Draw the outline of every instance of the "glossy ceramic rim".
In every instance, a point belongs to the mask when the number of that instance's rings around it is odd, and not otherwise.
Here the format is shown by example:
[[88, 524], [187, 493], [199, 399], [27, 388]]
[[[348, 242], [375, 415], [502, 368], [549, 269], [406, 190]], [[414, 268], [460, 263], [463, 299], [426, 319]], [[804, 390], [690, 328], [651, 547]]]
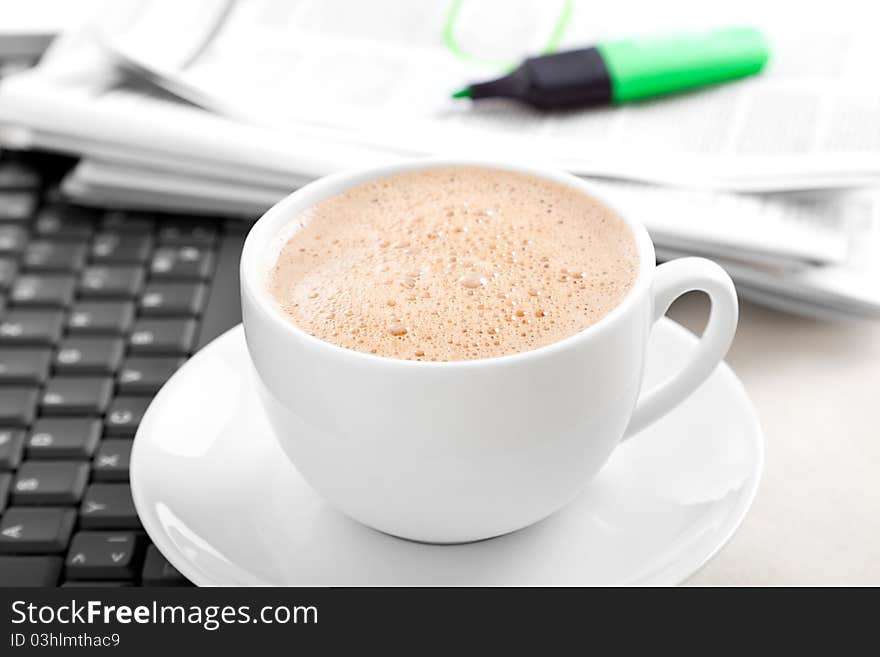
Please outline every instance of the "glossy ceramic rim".
[[[319, 179], [300, 188], [274, 205], [251, 228], [243, 247], [240, 266], [242, 294], [252, 300], [261, 321], [268, 321], [293, 338], [320, 352], [395, 367], [422, 369], [431, 368], [468, 368], [501, 365], [551, 355], [613, 328], [620, 321], [632, 310], [642, 296], [649, 292], [656, 263], [654, 246], [644, 225], [633, 219], [632, 215], [614, 195], [598, 189], [584, 179], [551, 167], [531, 166], [488, 159], [428, 157], [408, 160], [393, 164], [341, 172]], [[385, 357], [354, 350], [334, 344], [311, 335], [291, 322], [271, 298], [266, 287], [266, 276], [277, 254], [280, 242], [290, 238], [292, 221], [305, 209], [324, 199], [335, 196], [359, 184], [400, 174], [442, 167], [477, 167], [519, 173], [564, 185], [593, 198], [609, 208], [631, 231], [638, 250], [639, 266], [635, 282], [619, 304], [595, 323], [572, 335], [548, 345], [526, 351], [496, 357], [444, 362], [414, 361]]]

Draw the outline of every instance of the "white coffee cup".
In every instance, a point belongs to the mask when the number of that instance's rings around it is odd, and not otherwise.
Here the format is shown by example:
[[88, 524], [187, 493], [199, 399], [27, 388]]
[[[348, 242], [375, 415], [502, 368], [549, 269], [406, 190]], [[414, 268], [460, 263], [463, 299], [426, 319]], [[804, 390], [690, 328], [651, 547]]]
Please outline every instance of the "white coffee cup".
[[[275, 205], [255, 224], [245, 242], [241, 262], [242, 311], [248, 348], [258, 375], [261, 398], [281, 446], [306, 480], [334, 507], [368, 526], [393, 535], [426, 542], [451, 543], [488, 538], [523, 528], [549, 515], [571, 501], [605, 463], [616, 446], [675, 407], [705, 380], [724, 356], [735, 333], [738, 309], [733, 283], [720, 266], [702, 258], [684, 258], [656, 266], [653, 245], [645, 229], [624, 208], [579, 178], [551, 170], [489, 161], [424, 159], [328, 176], [303, 187]], [[482, 166], [521, 172], [561, 183], [600, 199], [626, 221], [637, 239], [640, 268], [632, 289], [619, 305], [597, 323], [572, 336], [545, 347], [508, 356], [457, 362], [420, 362], [391, 359], [349, 350], [311, 336], [287, 320], [267, 291], [266, 280], [280, 249], [295, 229], [295, 219], [304, 209], [366, 181], [424, 168], [452, 165]], [[712, 303], [710, 318], [696, 352], [678, 374], [639, 398], [650, 329], [677, 297], [694, 289], [707, 293]]]

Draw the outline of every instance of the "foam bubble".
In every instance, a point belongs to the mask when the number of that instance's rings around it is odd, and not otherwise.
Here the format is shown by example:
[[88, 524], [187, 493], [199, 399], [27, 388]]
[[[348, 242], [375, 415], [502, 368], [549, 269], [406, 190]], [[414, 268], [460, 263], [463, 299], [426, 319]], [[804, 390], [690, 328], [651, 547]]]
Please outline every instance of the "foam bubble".
[[269, 291], [290, 320], [308, 333], [343, 347], [394, 358], [421, 360], [467, 360], [522, 352], [556, 342], [586, 328], [617, 306], [632, 286], [638, 267], [637, 249], [631, 230], [608, 209], [588, 196], [558, 184], [517, 173], [469, 167], [449, 167], [405, 174], [367, 183], [318, 204], [293, 221], [304, 223], [283, 248], [269, 279]]

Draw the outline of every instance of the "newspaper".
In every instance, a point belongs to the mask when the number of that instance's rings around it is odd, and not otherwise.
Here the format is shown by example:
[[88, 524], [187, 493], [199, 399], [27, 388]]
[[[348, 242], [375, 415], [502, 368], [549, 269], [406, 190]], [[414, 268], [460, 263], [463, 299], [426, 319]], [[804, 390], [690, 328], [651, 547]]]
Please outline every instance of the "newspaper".
[[[743, 100], [770, 88], [800, 88], [821, 95], [833, 87], [815, 74], [818, 69], [836, 77], [840, 62], [860, 59], [851, 47], [831, 63], [815, 52], [797, 77], [782, 41], [773, 40], [777, 71], [755, 79], [681, 97], [635, 106], [547, 116], [508, 106], [453, 106], [446, 97], [451, 85], [492, 75], [526, 51], [539, 51], [549, 44], [529, 39], [528, 28], [543, 24], [539, 13], [552, 4], [564, 13], [581, 11], [583, 2], [537, 3], [521, 0], [498, 3], [436, 2], [378, 0], [368, 4], [305, 0], [295, 2], [198, 0], [175, 7], [158, 0], [120, 0], [111, 4], [90, 26], [59, 38], [38, 67], [0, 84], [0, 143], [12, 147], [60, 150], [83, 158], [62, 183], [63, 192], [81, 203], [239, 216], [251, 220], [299, 184], [342, 168], [380, 164], [411, 155], [452, 154], [545, 164], [602, 176], [596, 181], [647, 225], [662, 257], [700, 253], [723, 261], [743, 293], [780, 308], [828, 316], [876, 316], [880, 311], [880, 247], [876, 238], [880, 203], [864, 201], [871, 193], [845, 190], [789, 193], [752, 193], [756, 190], [848, 186], [873, 179], [870, 131], [877, 130], [877, 119], [848, 121], [865, 153], [838, 152], [845, 169], [817, 151], [804, 156], [798, 179], [781, 166], [787, 156], [772, 149], [787, 138], [782, 127], [749, 133], [753, 146], [763, 139], [764, 151], [750, 159], [734, 149], [736, 142], [715, 133], [723, 128], [745, 135], [742, 120], [727, 121], [719, 99], [736, 97], [738, 112], [752, 105]], [[376, 40], [383, 51], [407, 50], [414, 70], [440, 51], [457, 73], [429, 69], [430, 84], [408, 114], [401, 95], [387, 93], [378, 100], [395, 105], [374, 113], [368, 98], [344, 100], [332, 94], [351, 89], [352, 69], [320, 58], [307, 69], [320, 73], [303, 106], [298, 108], [289, 80], [307, 81], [286, 50], [269, 37], [284, 30], [290, 43], [307, 44], [300, 31], [314, 31], [308, 52], [341, 53], [344, 40], [367, 61]], [[494, 44], [486, 35], [512, 35], [514, 25], [486, 32], [478, 19], [480, 12], [529, 15], [516, 39]], [[245, 52], [255, 43], [247, 12], [269, 26], [256, 42], [266, 46], [253, 61], [223, 62], [218, 57]], [[434, 32], [454, 9], [454, 53]], [[665, 3], [670, 15], [641, 16], [658, 27], [682, 24], [681, 15]], [[602, 11], [602, 21], [588, 21], [598, 35], [617, 35], [612, 14]], [[232, 92], [206, 83], [207, 71], [228, 73]], [[263, 87], [275, 90], [277, 104], [234, 101], [255, 96]], [[568, 145], [556, 155], [545, 146], [555, 130]], [[276, 55], [273, 83], [249, 81], [265, 74], [264, 65]], [[345, 114], [363, 103], [360, 123]], [[563, 47], [577, 32], [559, 35], [555, 47]], [[676, 189], [632, 181], [678, 182]], [[695, 144], [686, 168], [679, 154]], [[435, 87], [436, 74], [449, 76], [444, 88]], [[786, 120], [794, 131], [799, 119], [797, 110]], [[714, 22], [734, 23], [738, 16], [718, 16]], [[275, 106], [274, 118], [255, 109]], [[417, 126], [433, 125], [419, 138]], [[615, 12], [633, 11], [625, 1]], [[779, 70], [793, 77], [782, 84]], [[751, 175], [759, 185], [741, 184]], [[420, 6], [421, 23], [411, 10]], [[802, 29], [797, 39], [811, 40]]]
[[[122, 62], [181, 96], [221, 114], [274, 129], [311, 124], [345, 135], [347, 141], [409, 153], [525, 153], [552, 161], [576, 173], [696, 187], [759, 191], [853, 186], [880, 183], [880, 135], [875, 117], [880, 109], [880, 87], [864, 82], [873, 78], [880, 48], [872, 27], [839, 10], [839, 24], [823, 12], [810, 19], [808, 8], [783, 2], [744, 2], [726, 19], [715, 3], [592, 2], [588, 0], [374, 0], [354, 3], [343, 0], [199, 0], [187, 3], [187, 13], [207, 16], [199, 30], [188, 30], [189, 21], [180, 18], [180, 3], [149, 2], [151, 18], [105, 30], [102, 40]], [[549, 115], [506, 103], [451, 101], [449, 93], [469, 81], [495, 77], [526, 55], [557, 48], [579, 47], [605, 39], [668, 29], [697, 29], [748, 16], [759, 16], [774, 53], [764, 74], [707, 90], [619, 108]]]
[[[738, 293], [757, 302], [789, 312], [829, 319], [839, 319], [843, 317], [869, 317], [880, 318], [880, 190], [849, 193], [837, 199], [841, 212], [831, 215], [834, 220], [846, 225], [848, 237], [844, 261], [811, 266], [791, 267], [770, 262], [760, 263], [738, 259], [732, 254], [712, 256], [727, 270], [736, 283]], [[670, 244], [658, 244], [657, 255], [665, 260], [693, 253]]]
[[[292, 189], [307, 180], [339, 169], [388, 162], [403, 155], [395, 149], [369, 148], [318, 129], [274, 131], [210, 114], [131, 85], [114, 84], [111, 72], [84, 77], [77, 67], [78, 60], [89, 61], [76, 35], [56, 46], [39, 69], [4, 86], [0, 108], [0, 133], [7, 144], [22, 147], [39, 147], [85, 154], [95, 161], [119, 163], [119, 170], [113, 175], [105, 165], [97, 170], [112, 179], [102, 187], [143, 186], [150, 180], [159, 180], [170, 189], [176, 186], [163, 171], [191, 177], [199, 176], [247, 184], [254, 188]], [[835, 222], [821, 220], [828, 206], [794, 204], [754, 197], [717, 196], [712, 193], [684, 189], [665, 192], [633, 185], [624, 191], [643, 219], [657, 234], [696, 246], [710, 254], [736, 253], [815, 262], [841, 261], [846, 235]], [[72, 182], [65, 188], [83, 198], [83, 189], [98, 189], [93, 169], [89, 186]], [[537, 161], [537, 154], [508, 156], [513, 161]], [[237, 203], [223, 203], [223, 213], [237, 212]], [[180, 202], [180, 209], [192, 210], [195, 204]], [[146, 174], [129, 172], [138, 166], [148, 169]]]

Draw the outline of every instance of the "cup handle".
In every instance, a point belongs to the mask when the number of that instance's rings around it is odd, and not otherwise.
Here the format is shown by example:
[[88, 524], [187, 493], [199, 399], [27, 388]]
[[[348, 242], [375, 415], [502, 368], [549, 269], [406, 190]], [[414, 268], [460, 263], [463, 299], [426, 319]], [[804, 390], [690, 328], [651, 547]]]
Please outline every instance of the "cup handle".
[[733, 282], [725, 271], [717, 263], [702, 258], [688, 257], [674, 260], [660, 265], [656, 268], [653, 284], [653, 322], [658, 321], [666, 312], [675, 299], [689, 291], [703, 291], [709, 296], [711, 304], [710, 316], [696, 351], [688, 362], [679, 372], [640, 396], [623, 438], [628, 439], [667, 413], [689, 396], [699, 385], [705, 381], [726, 354], [735, 334], [738, 316], [738, 302]]

